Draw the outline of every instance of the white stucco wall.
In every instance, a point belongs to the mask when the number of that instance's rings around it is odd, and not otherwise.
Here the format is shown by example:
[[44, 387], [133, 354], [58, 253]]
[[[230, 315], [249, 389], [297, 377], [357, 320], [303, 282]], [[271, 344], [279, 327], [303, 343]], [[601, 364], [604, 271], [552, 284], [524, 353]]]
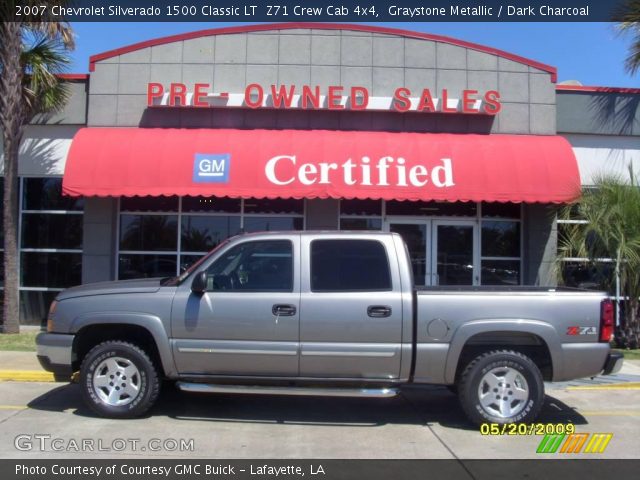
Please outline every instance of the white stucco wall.
[[[30, 125], [26, 129], [20, 150], [19, 167], [19, 176], [34, 176], [63, 175], [67, 156], [73, 137], [80, 127], [72, 125]], [[4, 172], [4, 155], [2, 151], [2, 141], [0, 137], [0, 172]]]
[[598, 175], [607, 174], [619, 175], [623, 178], [629, 178], [628, 166], [632, 165], [635, 173], [640, 176], [640, 137], [632, 136], [591, 135], [575, 134], [565, 134], [564, 136], [571, 143], [578, 162], [582, 186], [594, 185], [594, 180]]

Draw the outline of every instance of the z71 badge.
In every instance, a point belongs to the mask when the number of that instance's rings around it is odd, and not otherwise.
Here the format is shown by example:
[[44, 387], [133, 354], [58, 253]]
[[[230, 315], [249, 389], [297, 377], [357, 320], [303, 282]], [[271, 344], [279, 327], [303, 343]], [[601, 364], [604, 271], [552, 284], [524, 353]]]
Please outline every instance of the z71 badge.
[[596, 335], [597, 331], [596, 327], [591, 326], [591, 327], [572, 326], [567, 328], [567, 330], [566, 334], [571, 336], [576, 335]]

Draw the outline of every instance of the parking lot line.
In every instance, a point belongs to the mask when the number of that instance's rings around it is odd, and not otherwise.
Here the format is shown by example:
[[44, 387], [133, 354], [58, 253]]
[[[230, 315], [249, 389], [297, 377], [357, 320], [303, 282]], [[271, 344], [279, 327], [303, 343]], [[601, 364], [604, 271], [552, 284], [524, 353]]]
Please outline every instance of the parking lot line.
[[609, 384], [595, 385], [573, 386], [568, 386], [566, 390], [640, 390], [640, 382], [630, 382], [626, 383]]
[[578, 410], [579, 413], [584, 416], [625, 416], [640, 417], [640, 410], [606, 410], [586, 411]]
[[21, 410], [31, 408], [26, 405], [0, 405], [0, 410]]
[[54, 377], [52, 373], [43, 371], [29, 370], [0, 370], [0, 381], [36, 382], [54, 382]]

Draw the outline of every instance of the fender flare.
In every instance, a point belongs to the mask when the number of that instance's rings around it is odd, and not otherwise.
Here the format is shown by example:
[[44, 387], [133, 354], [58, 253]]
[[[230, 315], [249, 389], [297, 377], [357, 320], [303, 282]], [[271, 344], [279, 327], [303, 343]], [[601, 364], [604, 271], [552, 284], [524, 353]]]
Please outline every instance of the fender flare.
[[454, 332], [447, 357], [445, 368], [445, 382], [453, 384], [455, 380], [455, 376], [462, 350], [470, 338], [478, 334], [496, 332], [509, 332], [526, 333], [538, 336], [545, 342], [551, 357], [554, 379], [562, 372], [563, 368], [561, 345], [556, 330], [551, 324], [539, 320], [525, 319], [479, 319], [465, 323]]
[[158, 317], [147, 313], [131, 312], [93, 312], [81, 315], [77, 317], [71, 322], [70, 333], [77, 334], [82, 328], [95, 325], [122, 324], [135, 325], [146, 329], [151, 335], [155, 342], [166, 378], [177, 378], [177, 371], [170, 346], [169, 337], [162, 320]]

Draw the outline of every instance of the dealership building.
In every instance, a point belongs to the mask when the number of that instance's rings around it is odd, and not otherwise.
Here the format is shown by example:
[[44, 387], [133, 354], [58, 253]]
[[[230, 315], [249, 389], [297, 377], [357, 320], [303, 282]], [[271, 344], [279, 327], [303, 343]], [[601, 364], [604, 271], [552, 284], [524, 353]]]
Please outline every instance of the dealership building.
[[[555, 285], [557, 281], [558, 209], [573, 201], [603, 173], [626, 175], [630, 163], [640, 172], [640, 89], [585, 87], [576, 82], [558, 84], [556, 68], [505, 51], [437, 35], [354, 24], [264, 24], [202, 31], [155, 39], [91, 56], [88, 74], [63, 75], [73, 94], [64, 111], [29, 124], [20, 152], [20, 253], [21, 323], [40, 324], [58, 291], [75, 284], [119, 279], [176, 275], [227, 237], [243, 232], [274, 230], [378, 230], [398, 232], [406, 239], [417, 285]], [[592, 287], [589, 271], [579, 258], [565, 263], [567, 284]]]

